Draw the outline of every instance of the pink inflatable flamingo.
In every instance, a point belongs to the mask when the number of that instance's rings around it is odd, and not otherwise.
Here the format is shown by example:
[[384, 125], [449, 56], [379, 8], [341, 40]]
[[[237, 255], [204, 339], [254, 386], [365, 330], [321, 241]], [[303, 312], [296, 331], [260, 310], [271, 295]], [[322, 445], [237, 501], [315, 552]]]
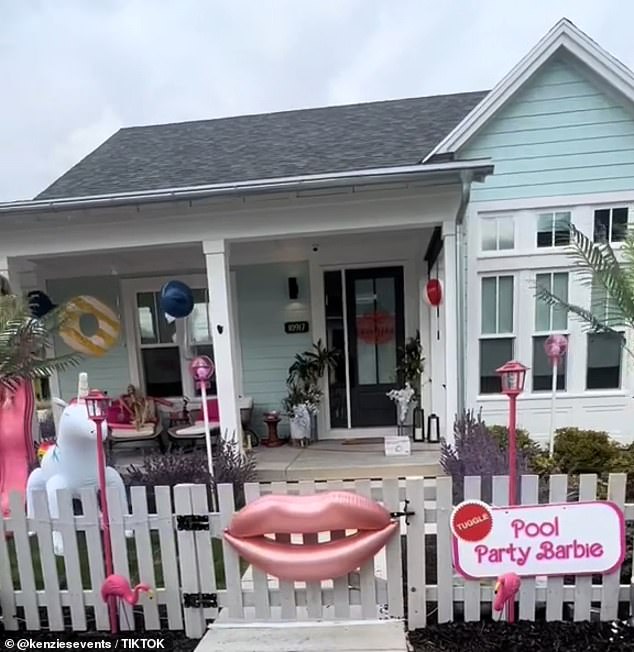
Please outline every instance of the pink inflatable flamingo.
[[494, 611], [501, 612], [506, 606], [507, 621], [511, 623], [514, 621], [514, 599], [519, 590], [521, 582], [520, 577], [514, 573], [507, 573], [500, 576], [497, 581], [494, 589], [495, 595], [493, 606]]

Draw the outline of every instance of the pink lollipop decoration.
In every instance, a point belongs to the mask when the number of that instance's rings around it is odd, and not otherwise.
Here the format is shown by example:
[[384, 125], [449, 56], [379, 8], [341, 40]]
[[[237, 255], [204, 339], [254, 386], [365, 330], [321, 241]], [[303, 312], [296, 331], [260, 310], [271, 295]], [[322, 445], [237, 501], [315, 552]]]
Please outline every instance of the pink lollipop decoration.
[[546, 354], [553, 364], [555, 360], [558, 361], [566, 352], [568, 343], [566, 336], [558, 334], [553, 334], [547, 338], [544, 344], [544, 349]]
[[201, 383], [205, 383], [213, 376], [215, 369], [213, 361], [207, 356], [202, 355], [195, 358], [190, 365], [192, 374], [197, 382]]

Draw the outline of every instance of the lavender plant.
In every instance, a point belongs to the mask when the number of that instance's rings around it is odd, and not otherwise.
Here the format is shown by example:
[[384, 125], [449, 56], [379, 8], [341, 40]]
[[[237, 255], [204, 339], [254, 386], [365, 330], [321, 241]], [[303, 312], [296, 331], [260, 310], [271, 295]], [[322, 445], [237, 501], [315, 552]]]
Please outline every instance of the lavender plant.
[[145, 486], [151, 488], [158, 486], [173, 486], [183, 483], [201, 484], [209, 486], [210, 491], [215, 490], [216, 484], [232, 484], [237, 505], [241, 506], [244, 501], [244, 484], [256, 480], [256, 469], [255, 460], [251, 452], [241, 452], [235, 442], [221, 440], [218, 445], [214, 459], [214, 479], [210, 477], [207, 466], [206, 450], [196, 449], [190, 452], [179, 451], [175, 453], [167, 454], [157, 453], [146, 456], [140, 465], [130, 465], [122, 475], [126, 486]]
[[[491, 503], [491, 478], [496, 475], [508, 475], [508, 457], [499, 440], [487, 427], [480, 414], [469, 409], [456, 419], [453, 430], [454, 434], [454, 443], [450, 444], [444, 439], [441, 444], [441, 465], [446, 474], [452, 477], [454, 503], [462, 500], [464, 493], [464, 477], [469, 476], [482, 476], [481, 499]], [[517, 453], [517, 476], [528, 471], [528, 466], [525, 452], [520, 449]]]

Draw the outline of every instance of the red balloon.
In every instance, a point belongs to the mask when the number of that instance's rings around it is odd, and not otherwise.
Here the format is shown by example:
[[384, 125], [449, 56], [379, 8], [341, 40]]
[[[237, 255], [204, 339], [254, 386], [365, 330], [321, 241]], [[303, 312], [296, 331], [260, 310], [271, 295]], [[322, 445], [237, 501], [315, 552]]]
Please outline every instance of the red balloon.
[[426, 302], [430, 305], [436, 308], [442, 301], [442, 284], [440, 280], [436, 279], [430, 279], [426, 284], [424, 296]]

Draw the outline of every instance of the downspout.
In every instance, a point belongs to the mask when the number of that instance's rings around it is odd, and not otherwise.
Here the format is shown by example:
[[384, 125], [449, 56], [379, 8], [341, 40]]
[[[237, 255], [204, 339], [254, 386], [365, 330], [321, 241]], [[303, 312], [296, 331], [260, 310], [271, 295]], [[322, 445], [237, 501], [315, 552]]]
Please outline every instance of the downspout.
[[464, 219], [470, 198], [471, 184], [474, 176], [469, 172], [461, 173], [461, 198], [456, 217], [455, 257], [456, 271], [456, 286], [458, 290], [456, 304], [456, 314], [458, 339], [457, 346], [457, 411], [459, 416], [464, 411], [466, 404], [466, 385], [465, 372], [467, 320], [466, 300], [467, 296], [467, 277], [468, 253], [465, 236]]

